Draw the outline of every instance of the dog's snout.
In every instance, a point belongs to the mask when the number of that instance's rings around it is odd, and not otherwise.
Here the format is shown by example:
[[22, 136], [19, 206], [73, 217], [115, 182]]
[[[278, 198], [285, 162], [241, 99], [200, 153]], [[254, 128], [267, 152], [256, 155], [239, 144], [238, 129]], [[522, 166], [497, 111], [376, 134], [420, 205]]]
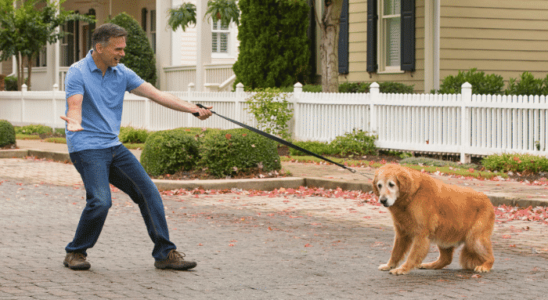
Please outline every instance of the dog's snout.
[[381, 204], [386, 207], [387, 205], [387, 200], [388, 200], [385, 196], [381, 196], [379, 199]]

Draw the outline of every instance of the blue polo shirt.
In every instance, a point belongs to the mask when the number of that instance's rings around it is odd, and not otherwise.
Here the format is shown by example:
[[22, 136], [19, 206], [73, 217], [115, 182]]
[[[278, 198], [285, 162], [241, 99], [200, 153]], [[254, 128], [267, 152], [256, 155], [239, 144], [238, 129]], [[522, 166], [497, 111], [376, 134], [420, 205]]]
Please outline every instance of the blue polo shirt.
[[[91, 55], [94, 50], [90, 50], [85, 58], [75, 63], [70, 67], [65, 80], [66, 99], [77, 94], [83, 95], [82, 110], [82, 123], [83, 131], [73, 132], [69, 131], [65, 128], [68, 149], [70, 153], [91, 149], [103, 149], [113, 147], [121, 144], [118, 137], [120, 129], [124, 95], [126, 91], [131, 91], [145, 82], [135, 72], [121, 64], [114, 67], [109, 67], [103, 77], [102, 72], [96, 65]], [[67, 102], [65, 115], [68, 111], [68, 100]]]

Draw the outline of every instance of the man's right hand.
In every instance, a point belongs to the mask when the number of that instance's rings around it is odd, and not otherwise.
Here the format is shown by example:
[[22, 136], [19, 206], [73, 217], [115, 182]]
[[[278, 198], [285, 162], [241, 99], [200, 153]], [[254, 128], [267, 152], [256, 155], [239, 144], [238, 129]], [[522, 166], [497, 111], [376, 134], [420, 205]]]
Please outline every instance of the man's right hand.
[[70, 131], [74, 131], [74, 132], [83, 130], [83, 128], [79, 122], [71, 118], [66, 117], [64, 116], [60, 116], [60, 118], [67, 122], [67, 129]]

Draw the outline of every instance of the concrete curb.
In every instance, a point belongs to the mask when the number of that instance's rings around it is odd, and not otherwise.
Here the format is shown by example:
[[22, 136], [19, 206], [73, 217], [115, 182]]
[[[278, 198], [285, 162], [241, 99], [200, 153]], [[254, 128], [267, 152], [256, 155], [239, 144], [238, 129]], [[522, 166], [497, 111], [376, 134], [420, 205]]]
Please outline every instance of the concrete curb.
[[306, 177], [305, 182], [306, 186], [311, 187], [321, 187], [327, 189], [335, 189], [340, 188], [344, 190], [359, 190], [365, 192], [372, 191], [372, 184], [364, 182], [353, 182], [343, 181], [312, 177], [314, 178], [310, 178]]
[[293, 188], [295, 189], [305, 185], [305, 179], [298, 177], [288, 177], [286, 178], [249, 179], [235, 179], [193, 180], [186, 181], [168, 180], [161, 180], [153, 179], [153, 181], [159, 190], [189, 189], [201, 188], [206, 189], [215, 189], [219, 190], [238, 188], [236, 189], [255, 190], [272, 190], [280, 188]]
[[[210, 189], [231, 189], [233, 188], [251, 190], [263, 190], [267, 191], [282, 188], [298, 188], [302, 186], [315, 187], [328, 189], [359, 190], [365, 192], [372, 191], [372, 184], [364, 182], [353, 182], [319, 178], [314, 178], [289, 177], [285, 178], [253, 179], [237, 179], [197, 180], [182, 181], [172, 180], [160, 180], [152, 179], [159, 190], [193, 189], [197, 188]], [[4, 150], [0, 151], [0, 158], [24, 158], [28, 156], [33, 156], [37, 158], [44, 158], [65, 163], [70, 161], [69, 153], [37, 150], [30, 149], [28, 150], [14, 149], [16, 150]], [[540, 199], [525, 199], [509, 196], [507, 194], [487, 193], [486, 194], [494, 206], [502, 205], [517, 206], [525, 208], [531, 206], [548, 206], [548, 202]]]
[[58, 162], [62, 162], [64, 163], [71, 162], [69, 153], [48, 151], [36, 150], [29, 149], [28, 152], [28, 156], [33, 156], [37, 158], [40, 158], [51, 159]]
[[19, 149], [15, 149], [13, 150], [4, 150], [0, 151], [0, 158], [25, 158], [27, 155], [28, 157], [28, 150]]
[[70, 162], [70, 157], [68, 153], [62, 152], [46, 151], [30, 149], [17, 149], [13, 150], [6, 150], [0, 151], [0, 158], [24, 158], [28, 156], [31, 156], [42, 159], [43, 158], [47, 159], [51, 159], [58, 162], [64, 162], [62, 163]]

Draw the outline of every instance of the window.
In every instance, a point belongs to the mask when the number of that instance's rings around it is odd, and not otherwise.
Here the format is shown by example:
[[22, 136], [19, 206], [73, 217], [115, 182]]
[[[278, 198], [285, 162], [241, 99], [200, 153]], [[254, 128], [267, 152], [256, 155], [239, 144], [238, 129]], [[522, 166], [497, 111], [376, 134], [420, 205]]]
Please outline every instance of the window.
[[228, 25], [222, 25], [220, 20], [216, 22], [212, 22], [212, 54], [229, 54], [229, 41], [230, 33]]
[[380, 8], [379, 21], [379, 50], [381, 67], [381, 71], [400, 71], [401, 41], [401, 0], [383, 0]]
[[152, 44], [153, 52], [156, 53], [156, 15], [156, 10], [151, 10], [150, 13], [150, 18], [151, 24], [150, 28], [151, 36], [151, 40]]
[[367, 72], [389, 72], [415, 71], [415, 0], [369, 0], [367, 3]]

